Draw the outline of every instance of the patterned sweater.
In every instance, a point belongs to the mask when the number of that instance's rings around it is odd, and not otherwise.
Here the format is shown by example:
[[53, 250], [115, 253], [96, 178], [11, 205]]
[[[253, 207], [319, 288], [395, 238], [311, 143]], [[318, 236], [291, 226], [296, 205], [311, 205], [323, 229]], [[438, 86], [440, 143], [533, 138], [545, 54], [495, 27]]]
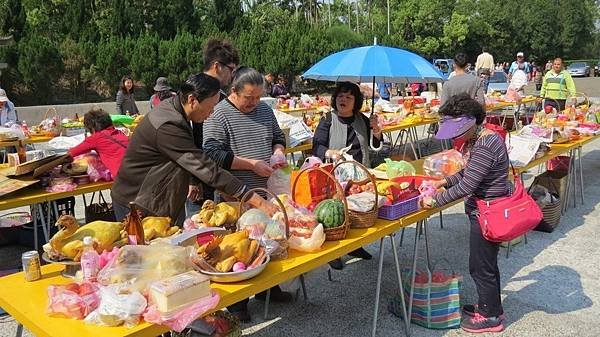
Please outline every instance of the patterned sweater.
[[500, 135], [496, 134], [482, 136], [478, 138], [470, 152], [470, 157], [465, 168], [461, 171], [454, 175], [446, 178], [447, 184], [447, 190], [437, 194], [433, 197], [439, 206], [467, 197], [465, 208], [466, 213], [470, 214], [473, 210], [477, 209], [476, 203], [476, 199], [488, 199], [507, 196], [511, 189], [508, 179], [508, 173], [509, 161], [506, 147]]
[[277, 144], [285, 146], [285, 136], [279, 126], [272, 109], [262, 101], [251, 113], [241, 113], [227, 98], [216, 105], [212, 115], [203, 124], [203, 150], [223, 168], [228, 170], [250, 188], [266, 188], [267, 178], [258, 175], [252, 171], [246, 170], [230, 170], [235, 156], [264, 161], [268, 163], [273, 151], [273, 146]]

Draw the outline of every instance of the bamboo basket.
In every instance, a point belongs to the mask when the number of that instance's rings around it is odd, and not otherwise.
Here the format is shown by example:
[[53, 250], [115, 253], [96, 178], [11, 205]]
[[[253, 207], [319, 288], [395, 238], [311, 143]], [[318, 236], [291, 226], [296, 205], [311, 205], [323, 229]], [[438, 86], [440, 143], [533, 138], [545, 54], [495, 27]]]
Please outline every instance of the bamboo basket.
[[[288, 254], [288, 249], [289, 245], [287, 241], [289, 237], [289, 222], [288, 218], [287, 213], [283, 204], [279, 198], [275, 194], [268, 190], [263, 188], [254, 188], [246, 192], [240, 201], [239, 210], [239, 216], [241, 217], [244, 212], [251, 208], [245, 205], [248, 200], [254, 193], [259, 192], [263, 192], [271, 197], [275, 200], [283, 214], [285, 227], [284, 238], [280, 239], [274, 239], [279, 245], [281, 249], [280, 250], [270, 254], [271, 260], [278, 260], [287, 258]], [[238, 224], [237, 229], [238, 231], [240, 229]]]
[[372, 227], [378, 217], [378, 195], [376, 181], [374, 177], [365, 166], [355, 161], [343, 161], [335, 165], [333, 169], [334, 175], [337, 168], [345, 164], [350, 164], [359, 168], [367, 174], [367, 178], [360, 181], [349, 180], [345, 188], [345, 194], [347, 194], [349, 190], [353, 185], [357, 185], [361, 186], [369, 183], [370, 182], [373, 184], [375, 193], [375, 202], [372, 209], [366, 212], [361, 212], [348, 209], [348, 213], [350, 220], [350, 228], [365, 228]]
[[292, 191], [291, 189], [292, 200], [295, 201], [294, 198], [297, 185], [298, 179], [302, 174], [307, 173], [314, 170], [318, 170], [326, 175], [330, 179], [334, 182], [336, 189], [335, 194], [332, 195], [332, 197], [337, 197], [338, 200], [341, 200], [344, 206], [344, 220], [343, 224], [337, 227], [331, 228], [323, 228], [326, 236], [326, 241], [332, 241], [344, 239], [346, 237], [350, 222], [350, 218], [349, 218], [347, 201], [345, 197], [344, 191], [339, 183], [332, 174], [321, 168], [319, 166], [306, 168], [300, 171], [294, 180], [292, 184]]

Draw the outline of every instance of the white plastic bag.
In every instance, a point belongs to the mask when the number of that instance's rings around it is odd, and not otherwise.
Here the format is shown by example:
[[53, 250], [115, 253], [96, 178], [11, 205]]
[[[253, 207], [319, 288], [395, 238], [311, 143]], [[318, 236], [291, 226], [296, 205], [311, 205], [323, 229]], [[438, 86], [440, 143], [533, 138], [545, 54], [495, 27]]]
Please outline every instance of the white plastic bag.
[[288, 240], [289, 247], [292, 249], [305, 252], [313, 252], [319, 250], [323, 244], [325, 240], [325, 236], [324, 229], [322, 224], [318, 224], [313, 230], [311, 236], [307, 238], [305, 237], [296, 236], [292, 234]]
[[100, 288], [100, 297], [101, 299], [99, 307], [85, 318], [85, 322], [89, 324], [93, 324], [105, 326], [117, 326], [123, 324], [127, 327], [131, 327], [138, 324], [141, 316], [147, 306], [146, 298], [139, 292], [135, 291], [130, 293], [122, 293], [123, 287], [118, 284], [115, 284]]
[[59, 150], [64, 150], [72, 148], [80, 144], [84, 140], [85, 136], [84, 134], [74, 136], [70, 137], [59, 136], [52, 139], [48, 142], [51, 148]]
[[267, 189], [276, 195], [285, 194], [291, 194], [291, 172], [289, 167], [285, 167], [287, 168], [282, 168], [275, 170], [267, 180]]

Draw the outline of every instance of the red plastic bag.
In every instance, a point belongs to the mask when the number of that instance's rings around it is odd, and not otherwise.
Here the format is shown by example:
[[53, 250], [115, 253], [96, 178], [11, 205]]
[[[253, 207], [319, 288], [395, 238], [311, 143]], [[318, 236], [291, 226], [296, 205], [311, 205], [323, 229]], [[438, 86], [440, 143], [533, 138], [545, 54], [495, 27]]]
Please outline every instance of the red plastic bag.
[[547, 163], [547, 171], [552, 171], [567, 172], [569, 168], [570, 162], [570, 157], [568, 156], [557, 156], [557, 157], [550, 159]]
[[91, 312], [97, 308], [100, 302], [99, 289], [95, 284], [89, 283], [78, 284], [74, 283], [65, 285], [50, 285], [47, 290], [48, 298], [47, 315], [54, 316], [78, 319], [83, 319]]

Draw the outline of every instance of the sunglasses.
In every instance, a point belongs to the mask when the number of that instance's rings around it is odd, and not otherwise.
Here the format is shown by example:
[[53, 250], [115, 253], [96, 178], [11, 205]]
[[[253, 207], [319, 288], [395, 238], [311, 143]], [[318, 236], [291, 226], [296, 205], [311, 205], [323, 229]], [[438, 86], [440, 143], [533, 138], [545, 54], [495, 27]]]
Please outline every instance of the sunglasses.
[[229, 69], [232, 74], [236, 69], [236, 68], [230, 66], [222, 62], [217, 62], [220, 64], [224, 66]]

